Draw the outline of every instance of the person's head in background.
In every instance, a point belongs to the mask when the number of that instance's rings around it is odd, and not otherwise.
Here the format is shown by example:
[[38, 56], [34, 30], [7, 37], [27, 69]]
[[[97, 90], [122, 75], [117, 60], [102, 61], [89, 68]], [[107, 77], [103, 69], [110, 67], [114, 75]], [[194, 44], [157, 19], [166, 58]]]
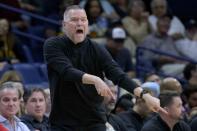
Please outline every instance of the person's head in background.
[[[9, 83], [9, 82], [13, 83], [11, 84], [20, 90], [19, 91], [20, 95], [23, 96], [24, 92], [24, 84], [22, 82], [22, 77], [20, 73], [14, 70], [9, 70], [5, 72], [2, 76], [0, 82], [0, 84], [7, 82]], [[20, 99], [20, 109], [18, 113], [17, 112], [17, 116], [20, 116], [25, 113], [24, 110], [24, 106], [23, 97], [22, 97]]]
[[4, 19], [0, 19], [0, 37], [8, 34], [10, 27], [8, 20], [3, 18]]
[[62, 25], [63, 31], [71, 41], [73, 41], [74, 44], [77, 44], [85, 40], [86, 37], [88, 33], [88, 21], [87, 16], [85, 10], [77, 5], [74, 5], [69, 7], [65, 10]]
[[118, 97], [118, 86], [113, 84], [113, 82], [111, 80], [105, 79], [105, 82], [108, 86], [113, 94], [115, 98], [115, 100], [111, 99], [113, 98], [106, 97], [104, 98], [104, 102], [106, 109], [107, 113], [110, 113], [115, 107], [116, 102]]
[[22, 77], [20, 73], [15, 70], [9, 70], [4, 73], [3, 74], [1, 77], [0, 83], [3, 83], [8, 81], [21, 82], [22, 82]]
[[[137, 96], [134, 104], [133, 109], [136, 113], [137, 112], [142, 118], [148, 117], [147, 116], [151, 113], [153, 112], [148, 108], [147, 104], [146, 104], [144, 99], [138, 97]], [[146, 90], [152, 95], [153, 95], [153, 92], [150, 90], [146, 88], [146, 89], [144, 87], [144, 90]]]
[[160, 93], [160, 85], [156, 82], [146, 82], [142, 84], [141, 87], [146, 90], [150, 91], [151, 93], [154, 97], [158, 97]]
[[183, 106], [182, 105], [182, 101], [180, 95], [175, 91], [164, 91], [166, 92], [162, 92], [159, 97], [160, 101], [161, 107], [165, 109], [163, 110], [166, 110], [168, 114], [160, 113], [161, 118], [166, 122], [167, 122], [168, 125], [170, 121], [170, 124], [176, 124], [179, 120], [183, 118], [182, 113]]
[[156, 82], [160, 85], [161, 84], [161, 80], [160, 76], [154, 73], [150, 73], [146, 75], [144, 79], [145, 82]]
[[11, 123], [13, 123], [15, 115], [16, 115], [19, 110], [20, 101], [21, 95], [18, 89], [18, 88], [15, 87], [12, 82], [6, 82], [2, 84], [1, 83], [0, 90], [0, 114], [5, 118]]
[[168, 78], [164, 78], [161, 83], [160, 87], [160, 91], [161, 93], [167, 91], [174, 91], [178, 93], [179, 94], [181, 94], [183, 90], [182, 87], [181, 83], [175, 78], [171, 77], [166, 77]]
[[166, 36], [168, 33], [168, 31], [170, 27], [171, 17], [172, 19], [171, 15], [167, 14], [164, 15], [158, 18], [157, 25], [157, 33], [161, 36]]
[[124, 47], [124, 42], [126, 38], [126, 33], [124, 29], [120, 27], [115, 27], [107, 31], [106, 35], [107, 39], [107, 43], [106, 45], [110, 52], [111, 53], [115, 55], [116, 54]]
[[167, 12], [167, 1], [165, 0], [152, 0], [151, 3], [151, 8], [152, 14], [156, 16], [156, 17], [160, 17], [166, 14]]
[[118, 99], [115, 106], [114, 111], [113, 109], [112, 113], [117, 114], [128, 110], [132, 108], [133, 106], [134, 105], [132, 99], [133, 101], [133, 96], [132, 95], [127, 93], [127, 94], [122, 95], [119, 99], [118, 97]]
[[187, 99], [187, 103], [189, 108], [191, 109], [195, 107], [197, 107], [197, 86], [190, 86], [186, 88], [183, 93], [186, 97]]
[[25, 107], [27, 115], [33, 116], [31, 117], [35, 119], [36, 119], [36, 120], [41, 122], [43, 119], [44, 115], [46, 111], [46, 95], [43, 89], [41, 88], [35, 88], [37, 87], [25, 90], [25, 92], [23, 96]]
[[194, 64], [190, 63], [186, 65], [183, 71], [184, 77], [188, 82], [188, 85], [196, 86], [197, 84], [197, 68], [196, 64]]
[[[128, 11], [130, 16], [135, 19], [139, 21], [144, 20], [142, 19], [146, 16], [142, 16], [145, 14], [143, 14], [145, 10], [145, 5], [143, 1], [141, 0], [132, 0], [129, 5], [129, 7]], [[148, 18], [148, 15], [147, 16]]]
[[186, 29], [186, 33], [187, 37], [191, 40], [197, 40], [195, 38], [197, 34], [197, 21], [193, 19], [189, 20], [188, 23], [187, 21], [185, 25]]
[[103, 11], [101, 4], [99, 0], [88, 0], [84, 8], [87, 14], [87, 19], [88, 17], [89, 23], [90, 25], [96, 22], [99, 16], [100, 17], [102, 15]]

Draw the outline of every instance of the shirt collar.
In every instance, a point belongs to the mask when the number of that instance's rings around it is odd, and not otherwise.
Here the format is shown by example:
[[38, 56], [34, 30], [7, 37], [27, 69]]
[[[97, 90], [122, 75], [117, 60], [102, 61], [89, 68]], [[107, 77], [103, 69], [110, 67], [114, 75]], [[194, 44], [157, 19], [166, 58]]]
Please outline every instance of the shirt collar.
[[48, 118], [48, 116], [47, 118], [44, 114], [42, 122], [37, 121], [35, 118], [30, 115], [24, 115], [23, 118], [26, 118], [24, 119], [29, 120], [33, 122], [34, 121], [40, 123], [47, 122]]
[[[8, 121], [6, 118], [1, 115], [0, 116], [0, 123], [2, 123]], [[14, 116], [14, 121], [19, 122], [20, 122], [20, 119], [18, 117]]]

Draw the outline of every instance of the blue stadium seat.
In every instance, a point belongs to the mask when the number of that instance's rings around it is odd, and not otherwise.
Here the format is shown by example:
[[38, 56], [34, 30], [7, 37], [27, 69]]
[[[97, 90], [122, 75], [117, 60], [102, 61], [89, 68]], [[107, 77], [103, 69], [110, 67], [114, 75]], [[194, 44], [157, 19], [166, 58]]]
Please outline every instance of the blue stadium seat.
[[41, 79], [45, 82], [48, 82], [48, 77], [46, 64], [42, 63], [34, 63], [35, 67], [37, 68], [39, 72], [41, 77], [43, 78]]
[[42, 77], [41, 77], [39, 72], [37, 68], [32, 64], [28, 64], [20, 63], [21, 64], [17, 63], [19, 64], [13, 64], [13, 69], [14, 69], [20, 73], [21, 73], [23, 81], [24, 84], [26, 88], [30, 88], [35, 86], [37, 87], [48, 88], [48, 82], [44, 81], [43, 81]]
[[22, 45], [22, 47], [24, 54], [26, 58], [26, 61], [29, 63], [33, 63], [34, 62], [32, 54], [28, 46], [24, 45]]

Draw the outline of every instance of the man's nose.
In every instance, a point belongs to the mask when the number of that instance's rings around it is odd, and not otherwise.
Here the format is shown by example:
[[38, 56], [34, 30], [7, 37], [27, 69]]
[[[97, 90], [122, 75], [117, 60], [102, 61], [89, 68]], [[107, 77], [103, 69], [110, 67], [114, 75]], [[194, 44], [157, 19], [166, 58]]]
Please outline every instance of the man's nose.
[[83, 21], [79, 19], [77, 22], [77, 25], [82, 25], [83, 23]]

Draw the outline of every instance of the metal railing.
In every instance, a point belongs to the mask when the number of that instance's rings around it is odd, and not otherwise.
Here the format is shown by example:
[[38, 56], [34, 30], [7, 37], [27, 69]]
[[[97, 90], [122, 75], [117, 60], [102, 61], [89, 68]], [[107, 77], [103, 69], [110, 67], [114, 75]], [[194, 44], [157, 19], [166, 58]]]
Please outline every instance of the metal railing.
[[[41, 21], [47, 22], [55, 25], [61, 25], [60, 22], [47, 18], [43, 16], [40, 16], [40, 15], [29, 12], [22, 9], [17, 8], [4, 4], [0, 3], [0, 8], [8, 10], [14, 13], [18, 13], [26, 15], [32, 17]], [[29, 38], [31, 38], [38, 41], [43, 42], [44, 42], [45, 39], [37, 36], [35, 35], [33, 35], [29, 33], [24, 32], [17, 30], [13, 30], [11, 31], [18, 35]]]
[[[170, 76], [161, 72], [158, 72], [149, 66], [145, 66], [145, 65], [141, 63], [144, 63], [143, 61], [142, 56], [143, 58], [143, 54], [142, 53], [146, 51], [148, 51], [158, 55], [168, 56], [176, 59], [181, 61], [185, 61], [185, 62], [197, 64], [197, 61], [195, 61], [191, 59], [184, 57], [177, 56], [172, 54], [167, 53], [163, 51], [155, 50], [157, 49], [152, 49], [145, 47], [139, 46], [138, 48], [137, 46], [136, 53], [136, 71], [137, 77], [141, 78], [143, 76], [140, 76], [141, 72], [145, 73], [154, 72], [157, 74], [161, 75], [162, 76]], [[145, 63], [146, 65], [147, 64], [149, 63]], [[152, 64], [150, 61], [149, 62]], [[177, 76], [172, 76], [175, 77]]]
[[22, 9], [17, 8], [4, 4], [0, 3], [0, 8], [2, 8], [8, 10], [12, 12], [23, 14], [30, 16], [36, 19], [50, 23], [57, 25], [61, 25], [60, 22], [47, 18], [43, 16], [40, 16], [40, 15], [29, 12]]

